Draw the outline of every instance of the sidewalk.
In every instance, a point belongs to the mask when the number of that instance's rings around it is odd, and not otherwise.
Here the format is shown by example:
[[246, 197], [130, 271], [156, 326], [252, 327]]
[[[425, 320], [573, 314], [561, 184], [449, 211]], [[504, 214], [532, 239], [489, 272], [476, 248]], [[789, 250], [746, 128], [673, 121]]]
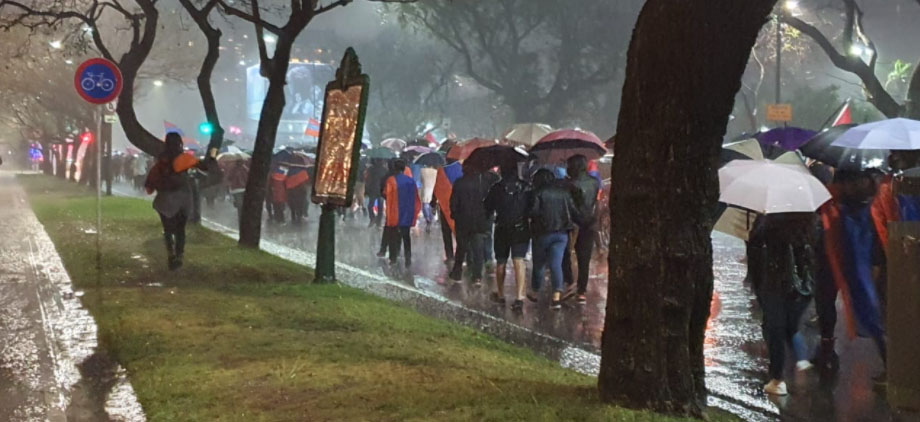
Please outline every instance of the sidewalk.
[[74, 292], [68, 275], [43, 226], [38, 222], [13, 174], [9, 172], [0, 172], [0, 288], [0, 420], [5, 421], [105, 421], [142, 421], [146, 418], [121, 368], [97, 352], [97, 329], [93, 319], [80, 303], [81, 292]]

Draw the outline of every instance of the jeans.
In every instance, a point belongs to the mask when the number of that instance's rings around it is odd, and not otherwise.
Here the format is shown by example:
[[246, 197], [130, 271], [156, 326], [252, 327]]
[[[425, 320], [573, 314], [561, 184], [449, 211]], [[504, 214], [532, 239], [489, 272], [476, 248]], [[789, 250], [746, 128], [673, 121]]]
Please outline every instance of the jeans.
[[167, 217], [163, 214], [159, 214], [163, 228], [167, 249], [170, 255], [175, 255], [180, 257], [184, 254], [184, 250], [186, 238], [186, 226], [188, 219], [185, 211], [180, 211], [172, 217]]
[[[373, 196], [369, 198], [368, 210], [371, 223], [376, 225], [379, 227], [382, 223], [384, 211], [384, 205], [385, 201], [383, 197], [373, 197]], [[377, 211], [375, 213], [374, 209], [375, 205], [377, 207]]]
[[786, 295], [769, 293], [769, 294], [758, 295], [758, 301], [763, 311], [763, 334], [767, 344], [769, 357], [769, 374], [772, 379], [782, 380], [785, 361], [786, 348], [787, 344], [793, 348], [797, 355], [797, 359], [804, 359], [807, 353], [800, 335], [797, 340], [800, 321], [809, 303], [810, 298], [802, 297], [791, 298]]
[[[578, 272], [577, 279], [577, 288], [578, 294], [583, 294], [586, 292], [590, 271], [590, 265], [594, 247], [594, 242], [596, 235], [596, 231], [588, 228], [583, 228], [579, 227], [574, 242], [574, 250], [576, 255]], [[567, 285], [575, 281], [572, 273], [571, 254], [565, 252], [563, 262], [564, 279]]]
[[568, 236], [566, 232], [553, 232], [538, 236], [534, 241], [533, 246], [533, 257], [532, 290], [539, 291], [544, 279], [546, 267], [550, 266], [552, 285], [555, 291], [561, 292], [564, 290], [563, 283], [563, 273], [562, 264], [564, 255], [568, 241]]
[[409, 227], [385, 227], [383, 236], [389, 251], [389, 261], [392, 263], [396, 263], [400, 252], [401, 243], [405, 251], [405, 260], [408, 266], [411, 262], [411, 240]]

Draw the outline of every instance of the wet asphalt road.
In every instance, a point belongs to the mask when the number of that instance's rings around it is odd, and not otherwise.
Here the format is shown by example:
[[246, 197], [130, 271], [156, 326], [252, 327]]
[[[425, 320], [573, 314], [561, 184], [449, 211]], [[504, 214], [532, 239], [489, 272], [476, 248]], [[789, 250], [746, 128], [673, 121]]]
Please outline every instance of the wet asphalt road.
[[[895, 414], [889, 410], [883, 395], [874, 391], [872, 379], [883, 368], [872, 343], [865, 339], [849, 340], [842, 334], [843, 321], [837, 326], [840, 334], [837, 348], [841, 358], [840, 378], [832, 383], [820, 383], [816, 374], [810, 372], [795, 374], [790, 365], [787, 372], [790, 396], [780, 399], [769, 398], [760, 391], [766, 380], [767, 358], [753, 296], [742, 283], [746, 270], [741, 260], [744, 254], [743, 242], [717, 233], [713, 236], [715, 288], [711, 319], [707, 329], [705, 355], [707, 370], [707, 384], [712, 394], [711, 404], [727, 408], [748, 420], [857, 421], [920, 420], [916, 415]], [[536, 305], [526, 302], [522, 313], [489, 301], [488, 294], [493, 290], [494, 276], [477, 289], [467, 282], [453, 283], [447, 277], [440, 231], [435, 222], [427, 232], [424, 222], [412, 230], [413, 267], [406, 271], [401, 262], [394, 268], [376, 256], [381, 234], [381, 229], [369, 226], [366, 218], [359, 216], [355, 219], [337, 220], [337, 261], [406, 283], [526, 328], [561, 339], [591, 352], [599, 352], [607, 290], [606, 257], [598, 255], [593, 261], [587, 305], [566, 303], [561, 311], [549, 310], [546, 295]], [[271, 223], [263, 224], [263, 238], [293, 248], [315, 253], [319, 207], [311, 206], [308, 220], [300, 225]], [[203, 205], [203, 217], [229, 227], [236, 227], [236, 210], [228, 203], [219, 201], [213, 206]], [[818, 338], [812, 324], [806, 323], [806, 331], [813, 349]], [[509, 305], [513, 297], [513, 277], [509, 274], [505, 289]], [[131, 191], [127, 186], [120, 186], [121, 193]]]

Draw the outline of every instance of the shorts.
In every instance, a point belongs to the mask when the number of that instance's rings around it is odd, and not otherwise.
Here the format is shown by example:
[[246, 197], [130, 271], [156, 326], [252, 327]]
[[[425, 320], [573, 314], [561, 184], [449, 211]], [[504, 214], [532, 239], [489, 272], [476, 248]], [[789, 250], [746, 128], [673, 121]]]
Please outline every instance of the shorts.
[[498, 264], [503, 264], [507, 263], [509, 256], [514, 259], [523, 259], [526, 255], [530, 248], [530, 237], [528, 233], [524, 231], [503, 229], [497, 227], [494, 233], [494, 242], [493, 242], [495, 258]]

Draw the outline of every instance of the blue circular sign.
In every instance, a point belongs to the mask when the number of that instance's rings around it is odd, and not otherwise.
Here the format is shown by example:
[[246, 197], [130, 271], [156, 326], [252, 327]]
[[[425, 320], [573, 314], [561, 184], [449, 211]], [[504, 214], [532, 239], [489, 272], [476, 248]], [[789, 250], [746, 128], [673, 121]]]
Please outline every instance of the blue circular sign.
[[84, 100], [94, 104], [103, 104], [108, 103], [116, 99], [121, 92], [123, 85], [123, 78], [121, 72], [115, 64], [108, 60], [100, 58], [96, 58], [88, 60], [79, 66], [75, 75], [75, 86], [77, 91]]

